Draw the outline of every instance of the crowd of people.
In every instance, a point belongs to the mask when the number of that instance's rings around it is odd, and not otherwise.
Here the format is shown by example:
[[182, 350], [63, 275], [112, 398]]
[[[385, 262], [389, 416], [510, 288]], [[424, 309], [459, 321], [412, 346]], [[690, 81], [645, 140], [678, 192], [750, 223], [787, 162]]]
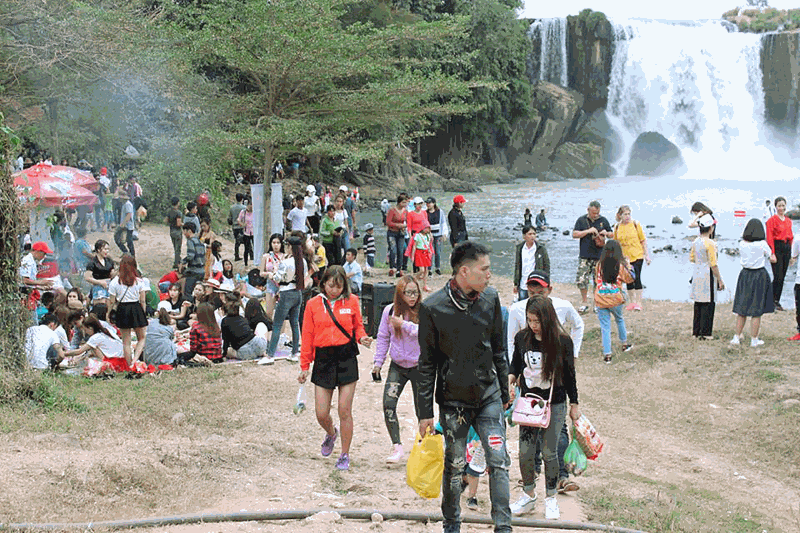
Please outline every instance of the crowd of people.
[[[439, 208], [435, 199], [399, 193], [393, 206], [385, 199], [381, 206], [388, 245], [388, 274], [397, 279], [392, 303], [383, 309], [377, 329], [372, 378], [378, 382], [388, 359], [382, 407], [390, 445], [386, 463], [401, 463], [405, 453], [397, 412], [398, 398], [410, 383], [421, 435], [442, 431], [446, 443], [442, 503], [445, 531], [459, 531], [461, 491], [469, 489], [468, 507], [476, 508], [476, 478], [488, 475], [495, 531], [510, 531], [511, 517], [533, 511], [536, 485], [544, 468], [545, 518], [560, 517], [556, 494], [579, 490], [564, 464], [564, 452], [569, 442], [568, 420], [581, 417], [575, 362], [582, 348], [585, 312], [597, 312], [604, 361], [612, 362], [611, 316], [616, 323], [622, 353], [633, 349], [625, 328], [624, 311], [642, 311], [642, 268], [651, 261], [646, 236], [627, 205], [618, 207], [614, 226], [600, 214], [601, 204], [593, 201], [575, 223], [571, 236], [580, 241], [576, 282], [582, 298], [578, 308], [552, 294], [550, 256], [537, 234], [548, 227], [543, 208], [532, 224], [530, 210], [526, 210], [521, 242], [516, 247], [512, 306], [502, 307], [498, 292], [489, 286], [491, 267], [488, 248], [468, 238], [464, 195], [456, 195], [448, 214]], [[254, 258], [252, 200], [240, 193], [227, 213], [234, 240], [234, 260], [221, 256], [221, 242], [212, 230], [210, 193], [205, 191], [181, 210], [180, 198], [173, 198], [165, 218], [174, 250], [172, 270], [153, 283], [138, 268], [134, 245], [138, 210], [129, 197], [142, 198], [134, 178], [118, 215], [111, 218], [121, 236], [116, 242], [123, 253], [119, 262], [111, 259], [108, 241], [85, 242], [86, 227], [77, 227], [73, 259], [86, 292], [44, 266], [56, 254], [46, 242], [29, 243], [21, 261], [20, 282], [38, 325], [29, 328], [25, 346], [32, 368], [76, 367], [93, 358], [117, 372], [170, 368], [179, 364], [215, 364], [227, 359], [255, 360], [268, 366], [280, 357], [299, 364], [298, 383], [313, 382], [316, 420], [324, 432], [320, 455], [330, 457], [339, 442], [338, 470], [350, 469], [353, 434], [353, 401], [359, 376], [359, 344], [369, 348], [374, 341], [365, 331], [359, 298], [364, 276], [375, 268], [375, 227], [369, 223], [358, 229], [358, 192], [344, 185], [335, 193], [310, 184], [304, 193], [292, 194], [283, 208], [286, 231], [270, 235], [261, 258]], [[761, 315], [780, 308], [778, 300], [788, 264], [800, 254], [785, 215], [785, 198], [775, 199], [776, 213], [764, 225], [756, 218], [747, 223], [740, 246], [742, 267], [733, 308], [738, 320], [732, 344], [738, 344], [747, 317], [751, 317], [751, 346], [763, 344], [758, 338]], [[701, 339], [712, 336], [716, 291], [725, 288], [716, 263], [715, 222], [711, 209], [697, 202], [692, 208], [699, 233], [690, 250], [695, 267], [690, 294], [695, 303], [693, 334]], [[520, 427], [519, 465], [523, 487], [517, 502], [511, 503], [505, 417], [515, 398], [532, 394], [551, 399], [552, 417], [548, 428]], [[441, 274], [448, 258], [452, 276], [437, 292], [428, 287], [428, 275]], [[331, 414], [332, 397], [337, 390], [337, 424]], [[772, 282], [764, 269], [767, 260], [774, 266]], [[439, 405], [439, 425], [434, 425], [434, 401]], [[233, 270], [239, 261], [245, 266], [244, 277]], [[286, 321], [291, 335], [281, 334]], [[800, 298], [800, 277], [794, 293]]]

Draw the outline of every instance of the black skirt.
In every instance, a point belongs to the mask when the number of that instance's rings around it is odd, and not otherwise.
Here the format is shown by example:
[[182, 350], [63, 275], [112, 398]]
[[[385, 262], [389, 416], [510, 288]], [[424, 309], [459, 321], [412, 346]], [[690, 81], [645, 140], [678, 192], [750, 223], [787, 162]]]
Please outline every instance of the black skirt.
[[147, 327], [147, 318], [141, 304], [138, 302], [128, 302], [124, 303], [120, 303], [117, 308], [115, 323], [116, 326], [121, 329], [130, 329], [142, 327]]
[[325, 389], [332, 390], [337, 387], [358, 381], [358, 362], [351, 343], [342, 346], [319, 347], [315, 349], [315, 357], [311, 374], [311, 382]]
[[733, 312], [738, 315], [752, 317], [759, 317], [764, 314], [774, 312], [774, 308], [772, 283], [766, 270], [764, 267], [757, 269], [742, 269], [738, 278], [733, 307]]

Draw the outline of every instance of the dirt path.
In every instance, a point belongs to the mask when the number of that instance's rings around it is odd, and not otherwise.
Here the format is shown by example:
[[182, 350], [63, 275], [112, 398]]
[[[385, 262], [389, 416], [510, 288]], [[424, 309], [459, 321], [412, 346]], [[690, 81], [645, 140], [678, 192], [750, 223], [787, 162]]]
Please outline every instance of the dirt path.
[[[208, 369], [186, 369], [137, 381], [91, 382], [79, 393], [82, 401], [104, 406], [96, 412], [59, 414], [35, 409], [1, 413], [8, 426], [0, 435], [0, 522], [91, 521], [196, 513], [318, 508], [359, 508], [438, 512], [439, 500], [422, 500], [405, 484], [404, 465], [385, 464], [391, 446], [381, 413], [382, 385], [370, 382], [371, 352], [363, 348], [354, 412], [356, 426], [351, 470], [342, 474], [334, 469], [335, 456], [323, 459], [318, 452], [323, 436], [311, 410], [293, 415], [298, 365], [282, 361], [268, 368], [244, 363]], [[599, 429], [607, 447], [579, 480], [581, 491], [559, 498], [563, 520], [585, 521], [651, 507], [660, 508], [649, 530], [773, 532], [800, 531], [800, 467], [789, 448], [779, 446], [781, 435], [797, 434], [796, 411], [780, 411], [781, 400], [800, 397], [797, 348], [783, 341], [795, 318], [791, 312], [766, 318], [762, 336], [768, 343], [762, 350], [730, 349], [726, 341], [733, 325], [729, 306], [718, 306], [716, 330], [721, 340], [701, 342], [690, 337], [691, 305], [646, 301], [645, 312], [625, 315], [635, 348], [606, 365], [601, 362], [597, 317], [587, 314], [584, 347], [576, 364], [582, 408]], [[189, 532], [301, 531], [310, 533], [364, 531], [440, 532], [440, 525], [396, 521], [376, 525], [364, 522], [325, 523], [303, 520], [277, 523], [233, 523], [156, 528], [152, 531]], [[136, 249], [147, 275], [156, 281], [171, 262], [168, 235], [160, 226], [145, 226]], [[403, 394], [398, 407], [406, 458], [416, 427], [410, 387]], [[518, 430], [510, 429], [512, 502], [518, 495]], [[488, 482], [482, 477], [478, 493], [480, 516], [489, 515]], [[571, 286], [556, 286], [556, 294], [577, 303], [577, 291]], [[492, 279], [509, 305], [511, 289], [508, 279]], [[491, 531], [487, 525], [463, 525], [464, 532]], [[764, 381], [758, 377], [765, 369], [784, 378]], [[773, 420], [776, 412], [782, 413], [774, 426], [764, 426], [763, 419]], [[541, 502], [531, 518], [544, 517]], [[230, 242], [225, 241], [224, 256], [232, 256]], [[446, 280], [444, 276], [432, 280], [437, 287]]]

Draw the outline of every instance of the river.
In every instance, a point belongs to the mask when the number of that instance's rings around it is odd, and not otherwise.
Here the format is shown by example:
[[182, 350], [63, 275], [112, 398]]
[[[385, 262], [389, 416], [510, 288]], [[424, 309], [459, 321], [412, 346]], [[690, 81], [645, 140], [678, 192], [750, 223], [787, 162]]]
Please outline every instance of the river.
[[[585, 213], [589, 202], [597, 199], [602, 205], [601, 213], [613, 226], [616, 209], [623, 204], [630, 205], [634, 219], [644, 225], [653, 262], [643, 269], [644, 297], [658, 300], [687, 301], [692, 267], [689, 261], [689, 247], [698, 230], [686, 228], [690, 220], [689, 207], [698, 200], [712, 208], [718, 221], [717, 242], [720, 250], [719, 265], [727, 290], [719, 294], [719, 302], [731, 301], [740, 268], [738, 256], [728, 254], [724, 250], [736, 250], [745, 223], [753, 217], [765, 220], [765, 200], [781, 195], [786, 197], [790, 206], [796, 205], [800, 195], [800, 181], [752, 181], [666, 177], [625, 176], [599, 180], [578, 180], [550, 183], [527, 180], [484, 186], [481, 192], [464, 194], [468, 202], [464, 209], [470, 237], [491, 246], [492, 272], [509, 276], [513, 274], [514, 265], [513, 246], [522, 240], [520, 230], [525, 208], [529, 207], [534, 215], [545, 207], [548, 223], [555, 229], [542, 232], [539, 239], [547, 246], [551, 262], [551, 277], [554, 282], [574, 283], [578, 254], [578, 241], [561, 232], [572, 229], [577, 218]], [[379, 211], [369, 210], [361, 214], [359, 226], [371, 221], [376, 227], [377, 261], [386, 262], [386, 241]], [[781, 302], [785, 308], [794, 308], [793, 290], [796, 266], [791, 266], [787, 275]], [[442, 209], [449, 211], [453, 193], [433, 193]], [[736, 210], [745, 210], [745, 218], [733, 217]], [[683, 224], [671, 224], [674, 215], [683, 219]], [[672, 245], [672, 251], [653, 252], [666, 246]], [[449, 245], [444, 245], [445, 255], [450, 251]], [[800, 229], [796, 220], [795, 233]]]

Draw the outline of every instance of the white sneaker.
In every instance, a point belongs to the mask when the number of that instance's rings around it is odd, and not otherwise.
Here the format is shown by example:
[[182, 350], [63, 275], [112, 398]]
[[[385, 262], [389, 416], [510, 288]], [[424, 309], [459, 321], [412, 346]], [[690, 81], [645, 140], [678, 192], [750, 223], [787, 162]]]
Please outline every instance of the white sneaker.
[[734, 335], [730, 342], [731, 345], [740, 345], [740, 340], [738, 335]]
[[262, 358], [256, 363], [259, 365], [270, 365], [274, 364], [274, 358], [272, 357], [266, 356]]
[[545, 519], [550, 520], [558, 520], [560, 517], [560, 512], [558, 503], [556, 497], [552, 496], [553, 497], [545, 497]]
[[760, 338], [752, 338], [751, 341], [750, 346], [755, 348], [764, 344], [764, 341], [759, 339]]
[[536, 499], [536, 495], [530, 496], [523, 491], [519, 499], [514, 503], [510, 505], [510, 508], [512, 515], [519, 515], [533, 511], [535, 505]]
[[299, 353], [294, 353], [287, 357], [287, 360], [294, 363], [299, 361]]
[[386, 463], [395, 464], [401, 461], [403, 457], [404, 453], [403, 449], [402, 444], [395, 444], [393, 448], [393, 453], [386, 459]]

